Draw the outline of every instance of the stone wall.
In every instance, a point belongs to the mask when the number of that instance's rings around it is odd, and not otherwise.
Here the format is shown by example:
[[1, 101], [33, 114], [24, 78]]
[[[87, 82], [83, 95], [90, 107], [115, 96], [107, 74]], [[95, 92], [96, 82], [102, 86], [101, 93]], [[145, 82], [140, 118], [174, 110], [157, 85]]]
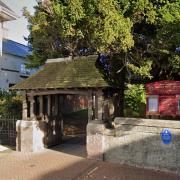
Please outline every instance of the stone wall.
[[[115, 127], [113, 130], [109, 130], [104, 127], [104, 125], [97, 122], [90, 122], [87, 127], [87, 149], [88, 157], [91, 158], [99, 159], [111, 162], [123, 164], [152, 169], [165, 171], [169, 171], [180, 174], [180, 121], [160, 120], [145, 119], [125, 118], [115, 118]], [[169, 144], [164, 144], [161, 138], [161, 133], [164, 128], [168, 128], [172, 135], [172, 142]]]
[[16, 142], [16, 149], [17, 151], [28, 152], [35, 152], [42, 151], [44, 148], [44, 144], [43, 140], [44, 138], [44, 133], [41, 129], [40, 127], [40, 123], [37, 121], [36, 121], [18, 120], [16, 123], [16, 129], [17, 133]]

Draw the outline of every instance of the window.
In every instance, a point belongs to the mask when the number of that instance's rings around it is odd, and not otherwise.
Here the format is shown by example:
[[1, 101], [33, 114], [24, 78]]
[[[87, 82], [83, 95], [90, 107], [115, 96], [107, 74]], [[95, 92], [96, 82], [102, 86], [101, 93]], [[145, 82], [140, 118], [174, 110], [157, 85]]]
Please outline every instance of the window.
[[27, 73], [26, 72], [25, 64], [21, 64], [20, 68], [20, 72], [23, 74]]
[[30, 75], [30, 69], [27, 69], [25, 64], [21, 64], [20, 67], [20, 73], [23, 75]]
[[157, 112], [158, 110], [158, 96], [149, 96], [148, 99], [148, 111], [151, 112]]

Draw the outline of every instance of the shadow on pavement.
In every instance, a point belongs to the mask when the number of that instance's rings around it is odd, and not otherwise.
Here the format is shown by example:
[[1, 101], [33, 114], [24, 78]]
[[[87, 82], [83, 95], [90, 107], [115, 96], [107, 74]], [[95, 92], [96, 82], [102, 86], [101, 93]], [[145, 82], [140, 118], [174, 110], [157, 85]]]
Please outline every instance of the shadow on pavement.
[[87, 157], [86, 146], [86, 135], [76, 135], [74, 136], [65, 136], [63, 139], [63, 143], [60, 145], [52, 147], [49, 149], [56, 151], [72, 155], [85, 158]]

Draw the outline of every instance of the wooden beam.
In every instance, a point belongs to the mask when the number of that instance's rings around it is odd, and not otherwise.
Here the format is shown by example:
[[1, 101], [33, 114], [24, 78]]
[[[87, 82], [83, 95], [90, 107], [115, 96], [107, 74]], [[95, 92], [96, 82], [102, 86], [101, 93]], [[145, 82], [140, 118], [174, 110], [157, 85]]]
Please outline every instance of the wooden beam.
[[29, 97], [30, 103], [30, 118], [33, 119], [35, 118], [35, 114], [34, 111], [35, 113], [34, 106], [34, 102], [35, 104], [34, 97], [35, 96], [31, 96]]
[[59, 107], [58, 100], [58, 95], [55, 95], [55, 114], [57, 117], [58, 113], [58, 105]]
[[98, 110], [98, 120], [102, 121], [103, 117], [103, 98], [102, 94], [98, 94], [97, 96], [97, 99], [98, 103], [97, 101], [98, 107], [97, 112]]
[[43, 96], [39, 96], [39, 105], [40, 103], [39, 108], [39, 113], [42, 118], [43, 114]]
[[27, 119], [27, 116], [28, 112], [26, 111], [28, 111], [27, 107], [28, 109], [27, 100], [25, 96], [23, 97], [22, 108], [22, 118], [23, 120]]
[[48, 114], [50, 117], [51, 113], [51, 95], [48, 95]]
[[91, 101], [93, 101], [92, 98], [92, 93], [88, 95], [88, 122], [92, 121], [93, 114], [92, 107], [93, 102]]
[[42, 90], [36, 91], [31, 91], [26, 94], [30, 95], [34, 95], [32, 96], [39, 95], [43, 95], [58, 94], [75, 94], [84, 95], [88, 95], [89, 93], [89, 91], [85, 90], [70, 90], [66, 89], [68, 90], [44, 90], [40, 91]]

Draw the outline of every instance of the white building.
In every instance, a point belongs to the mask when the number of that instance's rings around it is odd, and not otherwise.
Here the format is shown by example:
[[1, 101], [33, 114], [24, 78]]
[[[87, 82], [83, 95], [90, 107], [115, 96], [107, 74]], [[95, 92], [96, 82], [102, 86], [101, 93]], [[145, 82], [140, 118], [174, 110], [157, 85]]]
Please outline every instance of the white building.
[[18, 18], [16, 14], [7, 6], [1, 1], [0, 2], [0, 89], [3, 90], [8, 90], [8, 88], [26, 78], [34, 72], [36, 71], [34, 70], [29, 70], [25, 68], [25, 64], [27, 63], [26, 57], [30, 54], [30, 48], [26, 46], [11, 40], [5, 39], [6, 35], [5, 36], [6, 31], [3, 27], [3, 23], [7, 21], [15, 20]]
[[16, 20], [18, 17], [8, 6], [1, 1], [0, 2], [0, 55], [2, 55], [2, 41], [4, 36], [4, 32], [5, 32], [3, 27], [3, 23], [9, 21]]

